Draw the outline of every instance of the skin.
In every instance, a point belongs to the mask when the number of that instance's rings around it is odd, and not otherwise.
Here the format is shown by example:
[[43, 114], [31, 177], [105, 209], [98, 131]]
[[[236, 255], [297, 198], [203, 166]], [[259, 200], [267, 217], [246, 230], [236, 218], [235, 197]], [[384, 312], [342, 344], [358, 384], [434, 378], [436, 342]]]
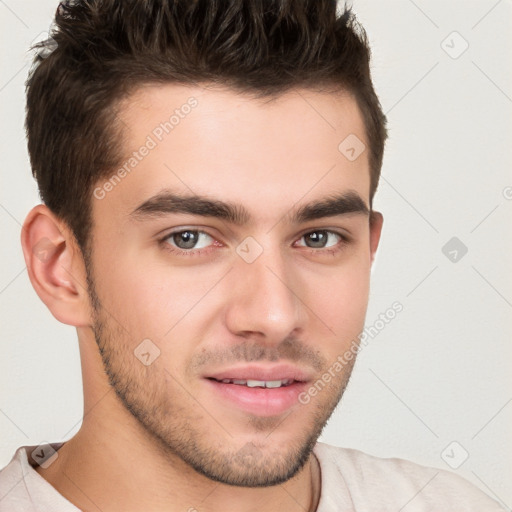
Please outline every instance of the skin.
[[[356, 212], [297, 223], [290, 222], [294, 212], [307, 203], [321, 201], [335, 193], [355, 193], [370, 208], [368, 150], [351, 162], [337, 149], [340, 142], [353, 133], [368, 146], [362, 118], [352, 96], [295, 89], [271, 100], [259, 100], [223, 88], [162, 85], [142, 87], [122, 103], [119, 115], [126, 127], [124, 144], [127, 159], [168, 116], [193, 96], [199, 103], [103, 199], [92, 199], [93, 231], [92, 252], [88, 267], [67, 226], [43, 205], [36, 206], [27, 216], [22, 233], [22, 243], [30, 279], [39, 296], [58, 320], [77, 327], [84, 385], [84, 419], [80, 431], [59, 450], [57, 459], [46, 469], [36, 468], [61, 494], [84, 511], [190, 510], [289, 511], [315, 510], [320, 496], [321, 477], [311, 449], [346, 387], [354, 363], [345, 366], [328, 385], [305, 405], [297, 402], [283, 413], [272, 415], [251, 413], [218, 395], [204, 378], [214, 372], [250, 363], [266, 369], [281, 362], [299, 367], [313, 384], [344, 353], [363, 328], [368, 300], [370, 270], [382, 229], [382, 215]], [[181, 194], [195, 194], [244, 206], [250, 220], [240, 225], [215, 217], [176, 213], [148, 216], [131, 215], [134, 209], [163, 190]], [[179, 247], [169, 233], [187, 228], [206, 232], [192, 255]], [[147, 367], [134, 356], [134, 350], [147, 338], [159, 349], [160, 355]], [[247, 263], [235, 249], [250, 235], [263, 250], [252, 263]], [[327, 247], [312, 244], [306, 234], [323, 230]], [[51, 241], [49, 255], [37, 258], [37, 248], [43, 239]], [[348, 242], [324, 231], [343, 233]]]

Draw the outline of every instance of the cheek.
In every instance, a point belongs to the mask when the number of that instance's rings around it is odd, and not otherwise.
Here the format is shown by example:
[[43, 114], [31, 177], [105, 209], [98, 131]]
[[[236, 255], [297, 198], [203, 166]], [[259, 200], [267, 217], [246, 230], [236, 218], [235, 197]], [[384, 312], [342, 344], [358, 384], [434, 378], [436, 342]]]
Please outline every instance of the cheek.
[[141, 262], [127, 257], [122, 261], [117, 260], [114, 264], [105, 259], [100, 273], [101, 278], [96, 280], [96, 289], [104, 307], [127, 332], [130, 338], [150, 338], [163, 343], [166, 337], [172, 337], [177, 327], [187, 324], [190, 328], [190, 320], [197, 321], [197, 313], [204, 312], [203, 303], [207, 306], [209, 291], [218, 279], [217, 272], [202, 272], [180, 269], [170, 269], [166, 266], [150, 261]]
[[359, 264], [331, 270], [333, 271], [328, 274], [310, 281], [306, 286], [307, 291], [305, 304], [310, 306], [324, 326], [326, 325], [331, 329], [330, 333], [335, 337], [337, 345], [341, 341], [348, 344], [352, 338], [356, 337], [363, 329], [369, 294], [369, 265]]

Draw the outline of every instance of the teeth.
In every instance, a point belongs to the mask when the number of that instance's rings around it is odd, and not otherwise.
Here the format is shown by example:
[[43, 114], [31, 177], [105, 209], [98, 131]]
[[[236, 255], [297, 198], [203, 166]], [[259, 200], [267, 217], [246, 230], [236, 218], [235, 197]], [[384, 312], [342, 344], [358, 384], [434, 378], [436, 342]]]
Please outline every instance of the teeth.
[[276, 381], [268, 381], [264, 384], [268, 388], [278, 388], [282, 386], [283, 381], [278, 380]]
[[265, 387], [265, 381], [249, 380], [248, 380], [246, 384], [247, 386], [252, 388], [257, 387]]
[[219, 381], [225, 384], [229, 384], [244, 385], [251, 388], [259, 387], [264, 388], [280, 388], [280, 387], [289, 385], [294, 381], [291, 379], [278, 380], [270, 381], [248, 380], [227, 379], [223, 379]]

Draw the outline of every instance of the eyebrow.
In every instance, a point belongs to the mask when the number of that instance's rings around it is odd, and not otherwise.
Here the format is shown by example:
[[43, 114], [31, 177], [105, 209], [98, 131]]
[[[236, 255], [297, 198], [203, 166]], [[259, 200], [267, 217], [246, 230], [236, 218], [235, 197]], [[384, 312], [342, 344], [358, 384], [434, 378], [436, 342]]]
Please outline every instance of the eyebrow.
[[[165, 190], [143, 202], [130, 213], [130, 217], [140, 221], [150, 218], [156, 218], [175, 213], [217, 218], [239, 226], [246, 224], [250, 221], [251, 217], [247, 209], [241, 205], [197, 195], [184, 195]], [[297, 224], [328, 217], [352, 214], [359, 214], [370, 215], [370, 210], [360, 195], [353, 191], [348, 191], [343, 193], [330, 195], [319, 201], [313, 201], [302, 206], [294, 212], [289, 212], [286, 216], [289, 222]]]

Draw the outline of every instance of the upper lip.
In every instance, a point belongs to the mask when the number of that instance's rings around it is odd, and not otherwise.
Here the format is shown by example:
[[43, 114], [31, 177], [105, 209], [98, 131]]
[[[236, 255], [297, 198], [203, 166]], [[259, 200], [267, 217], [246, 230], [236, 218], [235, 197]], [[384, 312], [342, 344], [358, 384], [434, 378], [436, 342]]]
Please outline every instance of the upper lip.
[[276, 381], [281, 380], [292, 380], [302, 382], [306, 382], [312, 379], [311, 373], [296, 366], [285, 364], [281, 364], [272, 366], [254, 365], [242, 366], [225, 369], [203, 375], [206, 378], [221, 380], [225, 379], [238, 380]]

